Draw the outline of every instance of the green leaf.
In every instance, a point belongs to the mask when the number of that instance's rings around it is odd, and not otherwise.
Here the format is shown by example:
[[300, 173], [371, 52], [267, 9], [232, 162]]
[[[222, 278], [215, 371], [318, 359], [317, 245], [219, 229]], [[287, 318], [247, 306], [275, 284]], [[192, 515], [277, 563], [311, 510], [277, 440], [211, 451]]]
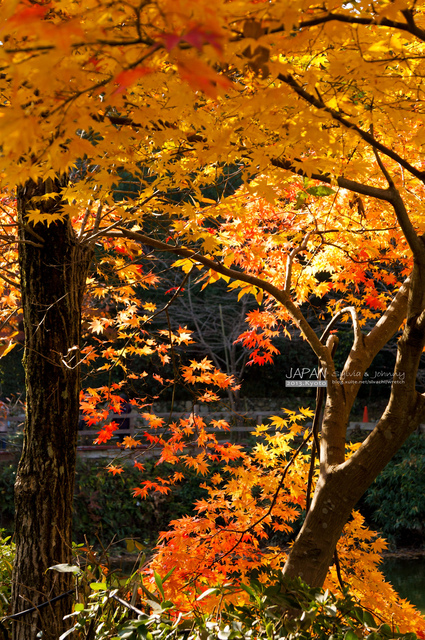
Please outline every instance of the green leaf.
[[154, 572], [154, 576], [155, 582], [159, 591], [160, 591], [162, 598], [165, 599], [162, 580], [158, 573], [155, 570]]
[[94, 582], [90, 583], [91, 590], [97, 591], [106, 590], [107, 586], [105, 582]]
[[264, 592], [268, 597], [272, 597], [277, 595], [279, 594], [281, 590], [281, 586], [278, 584], [272, 584], [266, 588]]
[[273, 636], [273, 625], [272, 621], [269, 621], [266, 625], [265, 629], [267, 637], [271, 640], [271, 639]]
[[140, 587], [144, 593], [148, 598], [149, 599], [156, 602], [158, 604], [160, 603], [159, 599], [142, 584], [141, 582]]
[[164, 584], [167, 579], [172, 575], [176, 568], [177, 567], [173, 567], [173, 568], [169, 570], [162, 580], [162, 584]]
[[356, 618], [359, 622], [363, 623], [364, 619], [364, 611], [362, 608], [358, 607], [354, 607], [353, 612]]
[[349, 629], [346, 633], [344, 637], [344, 640], [358, 640], [358, 637], [352, 629]]
[[131, 539], [126, 539], [126, 544], [127, 550], [130, 554], [131, 553], [136, 549], [136, 550], [141, 551], [144, 549], [144, 545], [143, 545], [139, 542], [137, 540]]
[[300, 618], [301, 625], [304, 630], [310, 627], [313, 621], [317, 615], [317, 610], [313, 609], [309, 610], [311, 611], [303, 611], [303, 612]]
[[334, 194], [337, 193], [331, 188], [326, 186], [320, 185], [321, 186], [311, 187], [306, 189], [306, 192], [313, 196], [322, 197]]
[[374, 628], [378, 627], [377, 626], [376, 622], [371, 613], [365, 610], [363, 612], [363, 623], [369, 627]]
[[389, 638], [393, 637], [393, 632], [390, 626], [391, 625], [389, 625], [385, 623], [380, 626], [378, 632], [379, 630], [380, 635], [384, 637], [385, 638]]
[[297, 193], [295, 205], [295, 209], [299, 209], [302, 208], [307, 197], [306, 193], [302, 191], [301, 191]]
[[249, 595], [255, 599], [257, 598], [257, 595], [251, 587], [245, 584], [241, 583], [241, 588], [246, 591]]
[[333, 605], [326, 605], [325, 607], [326, 614], [333, 617], [337, 615], [338, 611], [336, 606], [332, 604]]
[[155, 601], [148, 599], [146, 601], [147, 603], [152, 609], [154, 613], [162, 613], [163, 610], [161, 605], [162, 604]]
[[135, 547], [135, 541], [132, 539], [127, 539], [126, 542], [127, 553], [131, 553], [134, 551]]

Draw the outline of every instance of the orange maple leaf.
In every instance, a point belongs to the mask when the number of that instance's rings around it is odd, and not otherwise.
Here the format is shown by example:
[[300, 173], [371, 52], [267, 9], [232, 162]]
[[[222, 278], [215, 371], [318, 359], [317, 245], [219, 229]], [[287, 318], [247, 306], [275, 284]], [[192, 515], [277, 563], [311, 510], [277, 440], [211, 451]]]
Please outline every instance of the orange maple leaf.
[[192, 57], [192, 60], [178, 61], [178, 67], [181, 78], [194, 90], [200, 90], [211, 98], [216, 99], [220, 90], [228, 89], [232, 86], [232, 82], [225, 76], [214, 71], [209, 65], [198, 59]]
[[142, 443], [138, 440], [137, 440], [130, 436], [126, 436], [123, 440], [123, 444], [125, 448], [130, 448], [135, 447], [141, 444]]
[[131, 69], [125, 70], [121, 72], [115, 77], [114, 82], [118, 87], [113, 91], [112, 96], [122, 93], [131, 86], [139, 79], [144, 76], [152, 72], [150, 68], [142, 66]]
[[108, 472], [112, 473], [115, 477], [115, 475], [123, 473], [124, 469], [122, 467], [118, 467], [114, 465], [111, 464], [108, 468]]

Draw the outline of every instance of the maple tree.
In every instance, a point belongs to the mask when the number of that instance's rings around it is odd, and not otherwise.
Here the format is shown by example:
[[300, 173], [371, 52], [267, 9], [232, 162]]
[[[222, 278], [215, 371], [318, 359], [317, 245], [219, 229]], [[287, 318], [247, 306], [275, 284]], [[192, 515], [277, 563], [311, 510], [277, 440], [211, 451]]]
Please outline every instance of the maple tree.
[[[176, 254], [184, 271], [206, 268], [206, 285], [222, 277], [243, 294], [253, 294], [262, 308], [249, 313], [250, 329], [241, 337], [257, 362], [272, 360], [274, 335], [291, 322], [300, 330], [316, 354], [328, 384], [320, 442], [320, 469], [308, 515], [283, 569], [285, 575], [300, 575], [311, 585], [323, 584], [342, 530], [357, 500], [423, 417], [425, 399], [414, 387], [425, 339], [424, 300], [425, 253], [421, 209], [424, 176], [422, 68], [425, 35], [423, 7], [414, 0], [312, 3], [302, 0], [190, 2], [165, 0], [121, 3], [53, 1], [47, 4], [3, 0], [0, 27], [0, 86], [1, 90], [0, 179], [5, 191], [5, 229], [10, 223], [10, 192], [17, 185], [21, 293], [24, 313], [28, 399], [26, 438], [17, 484], [17, 566], [15, 578], [15, 609], [65, 590], [67, 576], [45, 577], [46, 564], [69, 559], [70, 488], [72, 484], [78, 414], [79, 352], [83, 295], [97, 247], [104, 251], [103, 260], [130, 280], [140, 277], [137, 261], [146, 247]], [[393, 381], [387, 407], [370, 437], [348, 458], [345, 452], [346, 427], [361, 381], [375, 356], [400, 329]], [[352, 320], [354, 344], [340, 373], [335, 371], [336, 321]], [[227, 181], [228, 167], [235, 167], [246, 183], [241, 190], [216, 200], [206, 196], [203, 184]], [[323, 298], [323, 315], [331, 321], [320, 338], [302, 311], [311, 295]], [[136, 338], [141, 323], [133, 293], [126, 288], [127, 308], [120, 316], [124, 331]], [[9, 230], [4, 238], [6, 296], [16, 305], [13, 289], [16, 271]], [[15, 638], [32, 638], [38, 623], [34, 617], [33, 625], [15, 624]], [[183, 442], [176, 430], [174, 442], [162, 442], [169, 458]], [[113, 322], [94, 314], [92, 327], [99, 332]], [[135, 188], [131, 199], [122, 185], [123, 169]], [[119, 360], [119, 351], [112, 344], [103, 357]], [[53, 516], [58, 496], [65, 506], [62, 515]], [[146, 342], [133, 348], [149, 353], [157, 347]], [[102, 298], [102, 277], [93, 289]], [[205, 459], [192, 460], [202, 471]], [[91, 347], [86, 347], [86, 362], [92, 357]], [[25, 596], [24, 585], [33, 585]]]

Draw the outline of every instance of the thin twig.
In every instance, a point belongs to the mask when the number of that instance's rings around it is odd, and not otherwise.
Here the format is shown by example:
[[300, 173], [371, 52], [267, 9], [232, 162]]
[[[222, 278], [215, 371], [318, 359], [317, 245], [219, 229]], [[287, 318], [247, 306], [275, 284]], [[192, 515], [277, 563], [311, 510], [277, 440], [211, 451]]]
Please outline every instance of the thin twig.
[[178, 296], [179, 295], [196, 265], [193, 265], [189, 272], [185, 276], [183, 280], [177, 289], [175, 293], [166, 305], [149, 317], [145, 322], [150, 321], [159, 315], [165, 312], [166, 313], [171, 305]]
[[19, 288], [20, 284], [19, 282], [13, 281], [6, 276], [4, 275], [0, 272], [0, 278], [2, 279], [10, 285], [14, 287]]
[[103, 207], [103, 203], [101, 201], [97, 209], [96, 214], [94, 226], [94, 232], [98, 232], [97, 231], [99, 228], [101, 219], [101, 215]]

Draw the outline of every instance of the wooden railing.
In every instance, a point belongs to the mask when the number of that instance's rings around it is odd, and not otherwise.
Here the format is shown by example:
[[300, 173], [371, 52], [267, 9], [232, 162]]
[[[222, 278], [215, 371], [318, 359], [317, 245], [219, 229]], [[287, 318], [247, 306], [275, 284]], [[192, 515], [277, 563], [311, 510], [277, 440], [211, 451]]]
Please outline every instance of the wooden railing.
[[[150, 428], [149, 423], [139, 412], [133, 410], [129, 413], [114, 414], [110, 413], [107, 419], [91, 427], [79, 428], [78, 433], [79, 448], [86, 448], [92, 445], [98, 431], [109, 422], [116, 421], [120, 424], [128, 418], [128, 428], [120, 428], [115, 431], [111, 443], [106, 447], [116, 447], [117, 439], [126, 436], [136, 437], [139, 431], [146, 431], [153, 434], [162, 435], [168, 430], [166, 426], [154, 429]], [[236, 415], [227, 411], [203, 413], [197, 413], [195, 408], [195, 413], [202, 416], [207, 422], [213, 419], [229, 421], [233, 437], [238, 434], [248, 434], [254, 430], [256, 424], [260, 424], [265, 420], [269, 419], [277, 413], [270, 411], [244, 412]], [[25, 413], [13, 414], [8, 416], [6, 431], [0, 431], [0, 441], [4, 440], [6, 444], [16, 436], [22, 430], [25, 417]], [[191, 414], [187, 412], [155, 413], [156, 416], [163, 419], [165, 424], [171, 420], [177, 422], [180, 418], [187, 419]], [[215, 431], [228, 440], [231, 432], [211, 427], [206, 427], [209, 432]], [[84, 423], [84, 415], [80, 415], [80, 425]]]
[[[242, 433], [248, 433], [254, 430], [256, 424], [260, 424], [274, 416], [277, 412], [268, 411], [246, 412], [236, 414], [228, 412], [213, 412], [196, 414], [201, 416], [207, 422], [213, 420], [226, 420], [231, 427], [231, 432]], [[128, 429], [121, 428], [114, 432], [114, 436], [129, 435], [133, 437], [141, 430], [158, 435], [162, 435], [168, 431], [166, 426], [154, 429], [150, 428], [149, 423], [137, 410], [126, 414], [109, 414], [108, 419], [100, 424], [106, 424], [112, 421], [117, 421], [120, 423], [126, 419], [130, 420]], [[191, 413], [187, 412], [158, 413], [154, 412], [155, 416], [163, 419], [165, 424], [171, 421], [176, 421], [182, 418], [186, 419], [190, 417]], [[97, 425], [92, 428], [79, 430], [80, 439], [84, 437], [91, 436], [95, 438], [96, 433], [101, 427]], [[208, 432], [214, 432], [225, 434], [229, 434], [229, 432], [211, 427], [207, 427]]]
[[[78, 449], [81, 455], [92, 455], [96, 457], [117, 451], [117, 443], [126, 436], [137, 437], [139, 433], [144, 431], [157, 435], [163, 435], [167, 430], [166, 426], [151, 430], [148, 423], [139, 412], [133, 410], [129, 413], [123, 414], [109, 414], [108, 419], [90, 428], [83, 428], [78, 430]], [[211, 427], [207, 427], [208, 432], [216, 432], [219, 438], [225, 441], [231, 440], [236, 441], [244, 439], [255, 429], [255, 425], [260, 424], [270, 419], [279, 412], [273, 411], [248, 411], [236, 414], [226, 411], [216, 412], [200, 412], [200, 416], [207, 422], [213, 419], [218, 420], [226, 420], [231, 426], [231, 431], [221, 430]], [[25, 413], [8, 415], [7, 431], [0, 431], [0, 453], [4, 454], [12, 449], [16, 435], [22, 430]], [[104, 445], [94, 445], [93, 442], [102, 426], [114, 420], [120, 423], [128, 418], [128, 428], [120, 428], [114, 432], [113, 438]], [[192, 414], [188, 412], [174, 412], [172, 413], [154, 413], [157, 417], [162, 418], [166, 425], [170, 420], [177, 421], [181, 418], [186, 419]], [[372, 431], [376, 422], [351, 421], [349, 425], [348, 431], [359, 429], [365, 431]], [[149, 448], [147, 444], [143, 443], [138, 447], [144, 449]], [[425, 434], [425, 425], [421, 425], [419, 431]], [[10, 456], [1, 455], [0, 459], [4, 460]], [[83, 422], [84, 416], [80, 415], [80, 426]], [[149, 447], [154, 453], [155, 448]]]

